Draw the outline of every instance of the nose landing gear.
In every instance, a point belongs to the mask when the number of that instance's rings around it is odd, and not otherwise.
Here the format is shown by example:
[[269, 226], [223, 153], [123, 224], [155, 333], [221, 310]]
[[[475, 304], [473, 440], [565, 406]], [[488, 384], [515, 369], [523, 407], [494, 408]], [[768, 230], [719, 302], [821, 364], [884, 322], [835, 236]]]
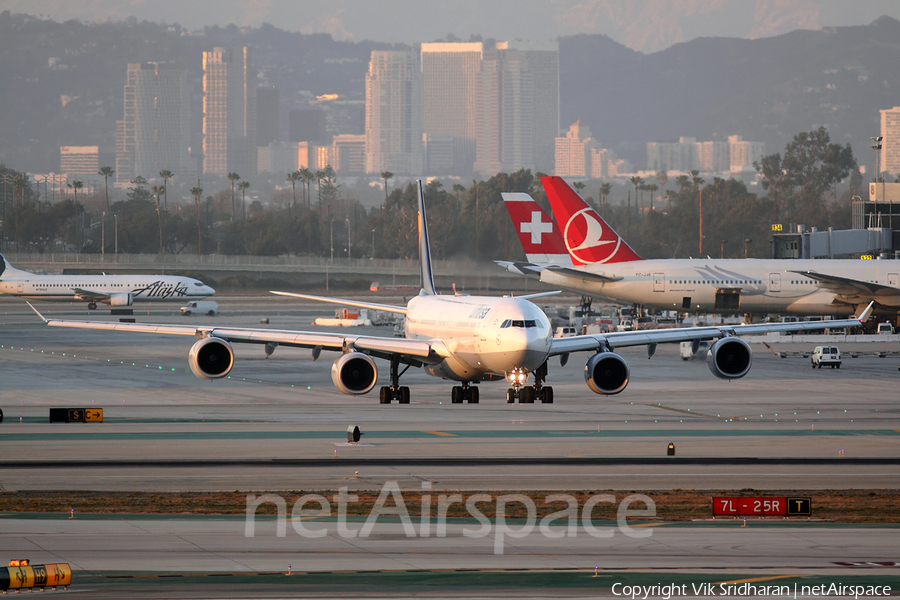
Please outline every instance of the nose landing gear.
[[523, 385], [527, 379], [528, 374], [523, 371], [515, 371], [508, 376], [508, 380], [514, 386], [507, 391], [507, 404], [514, 404], [517, 399], [520, 404], [529, 404], [534, 403], [536, 399], [542, 403], [553, 403], [553, 387], [543, 385], [547, 375], [548, 370], [547, 363], [545, 362], [539, 367], [534, 372], [535, 381], [534, 386], [527, 386]]

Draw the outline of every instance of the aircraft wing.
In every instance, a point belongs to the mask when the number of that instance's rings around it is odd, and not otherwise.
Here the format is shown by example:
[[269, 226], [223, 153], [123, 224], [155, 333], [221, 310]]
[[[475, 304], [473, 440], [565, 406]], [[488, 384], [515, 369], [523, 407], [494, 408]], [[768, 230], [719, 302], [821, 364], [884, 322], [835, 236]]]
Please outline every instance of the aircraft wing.
[[72, 289], [75, 293], [78, 300], [96, 302], [108, 299], [110, 295], [108, 293], [95, 291], [76, 287], [70, 289]]
[[[580, 282], [590, 282], [590, 281], [607, 283], [622, 280], [623, 277], [604, 275], [554, 263], [540, 263], [509, 261], [494, 261], [495, 263], [513, 273], [536, 278], [553, 284], [562, 283], [566, 280], [576, 280]], [[553, 273], [553, 277], [548, 279], [547, 273]]]
[[789, 271], [814, 279], [820, 283], [819, 287], [840, 296], [842, 300], [863, 299], [877, 300], [900, 296], [900, 287], [852, 278], [832, 275], [810, 271]]
[[310, 300], [341, 305], [388, 312], [406, 315], [408, 310], [405, 307], [365, 302], [303, 294], [275, 291], [271, 291], [273, 294]]
[[576, 336], [565, 338], [553, 338], [550, 355], [555, 355], [583, 351], [597, 351], [607, 347], [611, 348], [699, 340], [708, 340], [730, 336], [755, 335], [773, 332], [792, 331], [811, 331], [829, 328], [841, 328], [858, 326], [867, 320], [875, 302], [871, 302], [859, 319], [788, 323], [775, 323], [727, 326], [697, 327], [638, 331]]
[[402, 363], [435, 364], [450, 354], [441, 340], [424, 341], [401, 338], [388, 338], [288, 330], [157, 324], [131, 323], [92, 321], [75, 321], [46, 318], [28, 303], [48, 326], [87, 329], [189, 336], [198, 338], [215, 337], [234, 343], [269, 344], [335, 351], [341, 351], [346, 347], [367, 353], [380, 358], [400, 357]]

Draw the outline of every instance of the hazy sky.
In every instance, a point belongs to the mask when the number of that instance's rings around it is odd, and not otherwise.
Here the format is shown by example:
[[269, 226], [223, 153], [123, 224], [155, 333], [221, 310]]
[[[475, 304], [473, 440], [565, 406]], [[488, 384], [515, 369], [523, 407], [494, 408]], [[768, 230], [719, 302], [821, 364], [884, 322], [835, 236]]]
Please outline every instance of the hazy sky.
[[760, 38], [801, 28], [816, 29], [827, 26], [868, 24], [883, 14], [900, 19], [900, 0], [669, 0], [0, 0], [0, 10], [52, 17], [56, 20], [78, 19], [83, 21], [120, 20], [128, 17], [179, 24], [193, 31], [209, 25], [257, 26], [266, 21], [288, 31], [328, 32], [338, 39], [412, 43], [440, 39], [451, 33], [466, 41], [474, 33], [487, 38], [544, 41], [579, 33], [602, 33], [639, 51], [650, 52], [701, 36]]

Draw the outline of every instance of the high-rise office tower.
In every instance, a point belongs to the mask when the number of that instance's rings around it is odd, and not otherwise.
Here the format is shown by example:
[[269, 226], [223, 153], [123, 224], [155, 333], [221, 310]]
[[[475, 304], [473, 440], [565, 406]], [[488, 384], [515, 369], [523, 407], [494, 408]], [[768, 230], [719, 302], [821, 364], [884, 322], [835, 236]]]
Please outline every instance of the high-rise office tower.
[[373, 51], [366, 79], [366, 145], [367, 159], [366, 172], [373, 173], [388, 171], [405, 174], [421, 175], [424, 167], [423, 132], [423, 96], [422, 75], [418, 53], [413, 51]]
[[123, 121], [117, 121], [116, 181], [127, 182], [139, 176], [149, 179], [156, 178], [162, 169], [171, 170], [176, 177], [192, 177], [197, 172], [189, 157], [190, 139], [189, 94], [186, 71], [166, 64], [156, 63], [135, 63], [127, 65], [127, 82], [124, 89], [125, 112]]
[[256, 91], [256, 147], [268, 146], [270, 142], [281, 140], [280, 127], [280, 96], [278, 88], [270, 87], [259, 87]]
[[327, 144], [326, 133], [326, 118], [325, 111], [321, 109], [307, 108], [308, 109], [291, 110], [289, 113], [289, 141], [294, 142], [308, 142], [320, 146]]
[[[431, 148], [435, 146], [434, 141], [448, 135], [453, 137], [451, 151], [447, 158], [449, 162], [445, 170], [453, 174], [469, 174], [473, 168], [477, 122], [477, 91], [483, 51], [482, 42], [472, 43], [422, 43], [421, 51], [424, 109], [424, 131], [432, 143], [426, 144]], [[429, 173], [433, 174], [434, 160], [428, 162]]]
[[881, 119], [881, 124], [882, 148], [880, 152], [880, 163], [877, 169], [882, 173], [886, 172], [892, 175], [900, 174], [900, 106], [889, 109], [880, 111]]
[[590, 129], [578, 120], [571, 126], [564, 137], [556, 137], [555, 142], [555, 175], [562, 177], [586, 177], [592, 175], [592, 150], [597, 147], [592, 139]]
[[235, 171], [244, 178], [257, 173], [256, 127], [256, 77], [252, 66], [250, 48], [244, 47], [234, 50], [218, 47], [203, 53], [203, 173], [223, 176]]
[[559, 88], [558, 43], [498, 42], [493, 49], [484, 51], [478, 86], [478, 113], [476, 137], [476, 171], [487, 175], [502, 171], [509, 172], [524, 168], [550, 173], [554, 172], [555, 140], [559, 131]]

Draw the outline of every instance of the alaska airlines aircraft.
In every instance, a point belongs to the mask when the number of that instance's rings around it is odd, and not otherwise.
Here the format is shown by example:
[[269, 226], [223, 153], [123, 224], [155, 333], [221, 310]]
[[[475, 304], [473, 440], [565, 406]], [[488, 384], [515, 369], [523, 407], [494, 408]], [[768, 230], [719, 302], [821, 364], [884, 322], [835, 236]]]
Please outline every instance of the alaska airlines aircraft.
[[[708, 367], [718, 378], [733, 379], [743, 377], [750, 369], [752, 359], [750, 347], [736, 334], [757, 334], [771, 331], [808, 330], [859, 325], [859, 320], [801, 323], [689, 328], [553, 338], [548, 317], [529, 300], [559, 292], [548, 292], [517, 297], [500, 297], [457, 295], [437, 295], [433, 283], [423, 189], [420, 180], [418, 199], [419, 248], [422, 291], [404, 307], [276, 291], [278, 295], [405, 314], [405, 339], [359, 336], [331, 333], [177, 325], [160, 325], [47, 319], [37, 313], [50, 326], [180, 335], [200, 338], [190, 350], [188, 362], [195, 375], [206, 380], [226, 377], [234, 365], [233, 343], [263, 344], [268, 357], [278, 345], [311, 348], [315, 359], [325, 350], [341, 353], [331, 368], [334, 386], [345, 394], [364, 394], [375, 388], [379, 374], [374, 358], [390, 362], [390, 385], [380, 387], [380, 403], [410, 403], [409, 387], [400, 385], [400, 378], [410, 366], [420, 367], [433, 376], [457, 382], [451, 393], [452, 403], [479, 403], [479, 387], [471, 385], [480, 381], [505, 379], [511, 386], [507, 391], [507, 403], [553, 402], [553, 388], [544, 384], [548, 371], [548, 358], [558, 355], [563, 365], [572, 352], [593, 352], [585, 367], [585, 382], [594, 393], [607, 395], [622, 392], [629, 380], [629, 369], [623, 358], [612, 351], [616, 347], [647, 345], [651, 357], [657, 344], [717, 339], [708, 352]], [[526, 385], [530, 375], [534, 376], [534, 385]]]
[[[584, 294], [601, 296], [620, 302], [689, 312], [748, 313], [777, 313], [837, 316], [859, 314], [868, 303], [874, 302], [877, 311], [894, 315], [900, 310], [900, 261], [721, 259], [678, 259], [644, 260], [560, 177], [541, 177], [559, 228], [551, 228], [553, 221], [529, 195], [504, 193], [503, 197], [529, 262], [497, 262], [510, 271], [535, 278], [552, 286], [561, 287]], [[556, 261], [563, 247], [567, 252], [570, 262]]]
[[54, 301], [82, 301], [88, 303], [88, 309], [97, 309], [97, 302], [113, 307], [131, 306], [135, 302], [184, 302], [206, 298], [215, 294], [214, 289], [193, 278], [163, 275], [39, 275], [13, 268], [4, 257], [0, 254], [0, 294], [23, 297], [31, 300]]

